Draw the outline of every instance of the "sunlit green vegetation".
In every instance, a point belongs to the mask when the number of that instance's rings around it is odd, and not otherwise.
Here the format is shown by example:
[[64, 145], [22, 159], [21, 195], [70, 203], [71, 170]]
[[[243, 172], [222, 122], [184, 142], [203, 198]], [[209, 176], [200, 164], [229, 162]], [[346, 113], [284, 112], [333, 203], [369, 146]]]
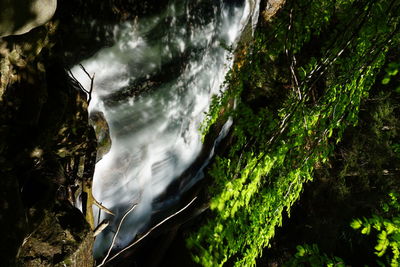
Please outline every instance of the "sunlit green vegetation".
[[358, 230], [363, 234], [368, 235], [372, 232], [376, 232], [377, 239], [377, 243], [375, 247], [375, 254], [380, 257], [385, 256], [385, 261], [378, 261], [377, 263], [381, 266], [385, 266], [389, 265], [393, 267], [399, 266], [400, 260], [400, 204], [398, 201], [398, 195], [391, 193], [390, 196], [391, 200], [383, 205], [381, 214], [376, 214], [369, 218], [356, 219], [352, 221], [351, 226], [354, 229]]
[[[370, 90], [376, 83], [389, 85], [398, 74], [398, 63], [387, 60], [387, 53], [398, 47], [400, 42], [399, 25], [400, 2], [396, 1], [332, 1], [320, 0], [312, 1], [302, 0], [298, 1], [288, 1], [275, 20], [257, 30], [254, 41], [247, 49], [243, 60], [237, 63], [228, 75], [226, 82], [228, 89], [214, 100], [203, 129], [206, 134], [212, 124], [230, 117], [235, 121], [231, 132], [229, 152], [217, 157], [209, 173], [213, 179], [209, 192], [212, 197], [210, 207], [213, 212], [201, 228], [188, 239], [188, 245], [194, 252], [194, 260], [204, 266], [220, 266], [225, 264], [239, 266], [253, 266], [265, 247], [269, 246], [277, 227], [281, 225], [284, 213], [290, 214], [292, 205], [299, 199], [305, 182], [313, 180], [314, 171], [322, 166], [331, 156], [336, 144], [341, 141], [346, 127], [357, 125], [360, 106], [363, 99], [367, 98]], [[376, 79], [380, 73], [385, 73], [383, 79]], [[391, 144], [395, 150], [397, 144]]]
[[330, 256], [325, 253], [320, 251], [319, 247], [315, 244], [311, 245], [304, 244], [306, 245], [301, 245], [297, 246], [297, 252], [292, 259], [284, 264], [284, 266], [289, 267], [302, 267], [306, 266], [317, 267], [323, 266], [332, 267], [336, 266], [337, 267], [344, 267], [346, 266], [344, 262], [341, 258], [334, 256]]

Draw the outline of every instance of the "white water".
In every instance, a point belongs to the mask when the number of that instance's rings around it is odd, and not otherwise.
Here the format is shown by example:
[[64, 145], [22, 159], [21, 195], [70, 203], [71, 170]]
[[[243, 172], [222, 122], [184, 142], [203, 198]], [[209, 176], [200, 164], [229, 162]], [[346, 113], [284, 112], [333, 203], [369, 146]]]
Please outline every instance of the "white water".
[[[111, 151], [96, 164], [93, 186], [94, 197], [105, 206], [115, 213], [115, 217], [102, 213], [100, 221], [107, 217], [110, 221], [110, 226], [95, 239], [95, 256], [101, 256], [108, 248], [118, 223], [126, 211], [134, 203], [139, 203], [135, 210], [126, 218], [118, 236], [115, 248], [124, 248], [136, 235], [147, 228], [151, 217], [154, 199], [165, 191], [166, 187], [189, 167], [199, 154], [202, 147], [198, 129], [210, 102], [211, 96], [219, 92], [225, 75], [231, 64], [230, 54], [221, 44], [234, 46], [246, 24], [253, 23], [258, 15], [258, 2], [248, 1], [240, 6], [214, 1], [171, 1], [164, 13], [153, 17], [140, 19], [135, 23], [115, 26], [116, 40], [112, 47], [102, 49], [93, 57], [81, 63], [90, 74], [95, 73], [94, 89], [89, 111], [102, 111], [109, 123], [112, 142]], [[173, 66], [175, 71], [171, 78], [163, 78], [163, 82], [152, 85], [151, 91], [135, 97], [126, 97], [121, 100], [109, 100], [112, 96], [138, 81], [145, 80], [150, 83], [155, 74], [161, 72], [168, 63]], [[71, 71], [85, 88], [89, 88], [89, 79], [76, 65]], [[187, 184], [186, 188], [192, 186], [199, 178], [197, 174], [193, 181]], [[205, 14], [203, 18], [195, 18], [196, 14]], [[99, 209], [94, 208], [95, 218]]]

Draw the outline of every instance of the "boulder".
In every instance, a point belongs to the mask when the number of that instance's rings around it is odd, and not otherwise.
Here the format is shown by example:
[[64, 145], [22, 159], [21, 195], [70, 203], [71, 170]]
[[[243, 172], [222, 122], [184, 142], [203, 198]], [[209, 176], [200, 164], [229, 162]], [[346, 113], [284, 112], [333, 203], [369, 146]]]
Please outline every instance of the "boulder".
[[103, 113], [99, 111], [93, 111], [95, 112], [91, 112], [89, 119], [90, 119], [90, 123], [92, 126], [94, 128], [97, 140], [97, 151], [96, 162], [100, 161], [104, 155], [108, 153], [111, 148], [111, 139], [110, 135], [109, 126], [105, 118]]
[[270, 21], [281, 8], [284, 4], [285, 4], [286, 0], [268, 0], [266, 4], [266, 8], [263, 10], [262, 15], [264, 19], [266, 22]]
[[92, 267], [93, 263], [92, 253], [93, 235], [91, 230], [80, 211], [73, 207], [67, 202], [62, 203], [58, 202], [51, 211], [46, 210], [43, 219], [40, 224], [30, 236], [25, 241], [20, 249], [17, 265], [27, 267], [61, 266]]
[[10, 35], [18, 35], [26, 33], [35, 28], [44, 24], [50, 20], [53, 16], [55, 12], [57, 4], [57, 0], [0, 0], [0, 37], [4, 37]]

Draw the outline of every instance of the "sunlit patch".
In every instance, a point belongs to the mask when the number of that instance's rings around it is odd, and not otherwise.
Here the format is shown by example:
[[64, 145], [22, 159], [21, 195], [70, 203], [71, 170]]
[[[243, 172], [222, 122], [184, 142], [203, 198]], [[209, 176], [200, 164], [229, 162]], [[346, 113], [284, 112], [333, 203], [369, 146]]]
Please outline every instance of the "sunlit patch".
[[41, 158], [43, 154], [43, 150], [41, 148], [37, 147], [35, 148], [34, 148], [30, 154], [30, 157], [35, 158]]

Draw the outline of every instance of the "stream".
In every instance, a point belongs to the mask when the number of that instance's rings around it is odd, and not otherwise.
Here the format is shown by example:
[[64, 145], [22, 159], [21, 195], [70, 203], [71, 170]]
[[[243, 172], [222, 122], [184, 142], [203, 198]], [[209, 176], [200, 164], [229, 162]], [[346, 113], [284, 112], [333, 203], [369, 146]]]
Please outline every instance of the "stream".
[[[202, 177], [202, 170], [208, 160], [195, 171], [193, 177], [182, 182], [176, 194], [159, 202], [159, 197], [165, 192], [168, 186], [191, 166], [203, 149], [199, 129], [210, 103], [212, 95], [223, 89], [224, 78], [232, 63], [232, 52], [227, 47], [234, 49], [244, 29], [255, 25], [258, 18], [259, 1], [245, 0], [178, 0], [170, 1], [163, 12], [114, 26], [115, 41], [113, 45], [99, 50], [94, 56], [81, 62], [88, 73], [95, 74], [92, 97], [88, 112], [102, 112], [109, 126], [112, 143], [110, 151], [96, 164], [93, 182], [93, 195], [103, 205], [115, 213], [113, 217], [94, 207], [95, 225], [107, 218], [111, 224], [95, 239], [94, 254], [97, 258], [104, 256], [109, 247], [121, 219], [132, 205], [137, 204], [134, 210], [127, 215], [118, 234], [113, 249], [118, 250], [124, 248], [138, 235], [150, 228], [155, 212], [160, 210], [167, 211], [180, 203], [181, 194], [193, 187]], [[78, 65], [73, 67], [72, 72], [84, 88], [90, 88], [90, 80]], [[207, 149], [210, 158], [215, 148], [211, 147]], [[224, 127], [225, 131], [229, 128], [228, 124]]]

